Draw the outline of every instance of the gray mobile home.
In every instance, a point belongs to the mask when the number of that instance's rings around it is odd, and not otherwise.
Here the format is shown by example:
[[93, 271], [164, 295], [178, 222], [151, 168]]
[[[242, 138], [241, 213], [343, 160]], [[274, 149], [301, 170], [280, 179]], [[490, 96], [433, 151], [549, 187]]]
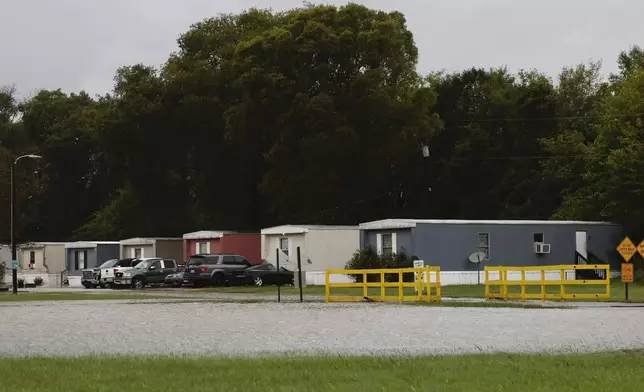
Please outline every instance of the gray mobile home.
[[617, 269], [619, 265], [618, 255], [615, 250], [621, 239], [622, 226], [606, 222], [506, 220], [433, 220], [409, 219], [387, 219], [360, 224], [360, 231], [361, 248], [372, 247], [379, 253], [396, 253], [403, 252], [410, 256], [415, 256], [426, 264], [441, 267], [441, 279], [443, 284], [457, 284], [476, 283], [479, 266], [469, 261], [469, 256], [476, 252], [485, 252], [485, 259], [481, 262], [481, 266], [531, 266], [569, 264], [583, 262], [611, 264], [613, 269]]
[[104, 262], [110, 259], [119, 259], [120, 245], [118, 241], [94, 241], [92, 242], [80, 241], [65, 244], [66, 258], [66, 264], [68, 272], [68, 276], [81, 276], [81, 270], [88, 268], [94, 268], [99, 266]]

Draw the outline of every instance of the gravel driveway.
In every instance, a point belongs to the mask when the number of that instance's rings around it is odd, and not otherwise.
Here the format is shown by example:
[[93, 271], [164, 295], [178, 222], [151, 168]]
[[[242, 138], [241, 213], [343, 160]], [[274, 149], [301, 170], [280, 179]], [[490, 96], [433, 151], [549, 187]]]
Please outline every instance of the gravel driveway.
[[128, 354], [174, 354], [253, 355], [265, 353], [328, 353], [349, 355], [368, 354], [445, 354], [475, 352], [569, 352], [637, 348], [644, 348], [644, 311], [637, 308], [563, 309], [461, 308], [408, 306], [377, 304], [262, 303], [258, 304], [196, 303], [125, 303], [117, 301], [90, 301], [58, 302], [50, 301], [46, 303], [7, 304], [0, 307], [0, 355], [77, 355], [97, 353]]

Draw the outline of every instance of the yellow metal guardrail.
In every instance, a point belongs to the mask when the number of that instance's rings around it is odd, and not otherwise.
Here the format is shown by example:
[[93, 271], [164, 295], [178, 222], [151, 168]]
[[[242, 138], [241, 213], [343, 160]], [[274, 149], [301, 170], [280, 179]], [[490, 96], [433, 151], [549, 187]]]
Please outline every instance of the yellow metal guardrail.
[[[386, 269], [331, 270], [325, 271], [325, 292], [326, 302], [353, 302], [366, 300], [379, 302], [394, 301], [441, 302], [440, 267], [425, 266], [420, 268]], [[350, 283], [344, 282], [332, 282], [331, 275], [348, 275], [361, 276], [363, 281]], [[413, 282], [403, 282], [403, 275], [415, 272], [417, 279]], [[397, 282], [387, 282], [385, 278], [392, 275], [397, 276]], [[361, 295], [350, 294], [350, 289], [361, 289]], [[341, 295], [332, 295], [332, 289], [340, 289]], [[379, 276], [378, 281], [369, 281], [373, 275]], [[371, 295], [369, 288], [376, 290], [376, 295]], [[391, 295], [391, 291], [395, 291], [395, 295]], [[408, 292], [413, 291], [413, 296]]]
[[[484, 271], [485, 277], [485, 297], [489, 299], [519, 299], [523, 300], [532, 299], [539, 299], [543, 301], [550, 299], [562, 300], [571, 299], [610, 299], [610, 265], [554, 265], [552, 266], [522, 267], [486, 266]], [[576, 275], [579, 270], [593, 270], [602, 271], [600, 279], [577, 279]], [[566, 292], [566, 286], [572, 286], [577, 288], [579, 292], [570, 293]], [[529, 292], [529, 288], [538, 287], [538, 292]], [[605, 288], [604, 292], [598, 292], [597, 285]], [[492, 291], [493, 287], [498, 287], [498, 291]], [[568, 279], [572, 272], [574, 279]]]

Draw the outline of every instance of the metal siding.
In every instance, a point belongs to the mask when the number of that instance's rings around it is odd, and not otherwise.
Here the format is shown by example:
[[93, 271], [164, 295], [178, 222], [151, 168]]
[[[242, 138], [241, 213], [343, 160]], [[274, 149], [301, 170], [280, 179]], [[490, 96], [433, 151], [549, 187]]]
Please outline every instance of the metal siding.
[[[575, 231], [588, 231], [588, 249], [606, 262], [614, 265], [612, 254], [619, 240], [621, 227], [614, 225], [540, 225], [464, 224], [418, 224], [414, 232], [414, 240], [418, 257], [431, 265], [440, 266], [443, 271], [477, 271], [477, 266], [468, 261], [468, 256], [478, 250], [478, 233], [490, 233], [490, 260], [486, 260], [483, 265], [530, 266], [565, 264], [574, 263], [575, 245]], [[551, 244], [551, 253], [543, 255], [535, 254], [533, 247], [533, 233], [544, 233], [545, 243]]]
[[98, 244], [97, 247], [96, 257], [94, 260], [95, 264], [94, 265], [96, 268], [106, 261], [112, 259], [119, 259], [119, 252], [120, 246], [117, 244]]
[[[328, 269], [344, 269], [347, 263], [358, 249], [360, 245], [359, 230], [350, 230], [344, 229], [340, 230], [326, 229], [321, 230], [312, 230], [306, 234], [306, 241], [305, 246], [301, 251], [302, 267], [304, 271], [324, 271]], [[292, 249], [293, 259], [296, 263], [296, 247]], [[307, 263], [310, 258], [311, 264]]]
[[152, 256], [144, 255], [144, 257], [161, 257], [165, 258], [174, 259], [178, 264], [182, 264], [186, 261], [183, 258], [184, 248], [183, 250], [184, 240], [156, 240], [156, 254]]
[[374, 250], [377, 250], [377, 239], [376, 241], [377, 234], [385, 234], [396, 233], [397, 253], [402, 251], [410, 257], [415, 255], [414, 243], [411, 229], [398, 229], [394, 230], [363, 230], [361, 236], [363, 240], [361, 247], [363, 249], [370, 245]]

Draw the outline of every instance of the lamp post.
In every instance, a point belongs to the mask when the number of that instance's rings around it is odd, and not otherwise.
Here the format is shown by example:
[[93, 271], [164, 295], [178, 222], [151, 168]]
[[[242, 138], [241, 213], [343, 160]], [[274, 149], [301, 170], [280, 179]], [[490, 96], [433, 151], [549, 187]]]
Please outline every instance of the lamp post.
[[35, 159], [41, 159], [42, 156], [31, 154], [18, 156], [12, 163], [11, 168], [11, 237], [12, 259], [12, 274], [13, 294], [17, 294], [18, 285], [17, 272], [18, 265], [17, 264], [17, 257], [14, 227], [15, 219], [15, 167], [18, 162], [24, 158]]

